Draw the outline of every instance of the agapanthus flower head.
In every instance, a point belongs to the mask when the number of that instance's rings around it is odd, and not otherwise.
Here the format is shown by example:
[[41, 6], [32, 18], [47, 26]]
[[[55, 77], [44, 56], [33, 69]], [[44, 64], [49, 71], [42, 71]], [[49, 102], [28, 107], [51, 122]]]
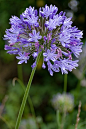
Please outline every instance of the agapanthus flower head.
[[[11, 54], [15, 54], [17, 55], [16, 58], [20, 60], [18, 64], [22, 64], [24, 61], [26, 64], [29, 59], [32, 55], [35, 61], [39, 53], [42, 51], [43, 55], [43, 63], [42, 67], [45, 68], [46, 68], [46, 63], [51, 76], [52, 74], [53, 76], [53, 72], [59, 72], [61, 69], [62, 74], [66, 74], [74, 68], [74, 69], [78, 66], [77, 62], [79, 61], [77, 60], [73, 60], [72, 56], [74, 55], [77, 59], [82, 51], [82, 44], [81, 40], [82, 36], [83, 33], [74, 26], [73, 28], [71, 18], [68, 18], [66, 17], [64, 12], [62, 10], [60, 13], [56, 13], [58, 12], [58, 8], [54, 5], [55, 6], [51, 5], [49, 6], [45, 5], [45, 7], [39, 9], [39, 13], [33, 8], [31, 6], [24, 11], [20, 16], [20, 18], [13, 16], [10, 19], [11, 28], [6, 30], [6, 35], [4, 35], [4, 40], [8, 40], [8, 45], [5, 45], [5, 50], [7, 50], [7, 53]], [[33, 67], [35, 67], [36, 60], [35, 62], [32, 66]]]
[[52, 100], [52, 104], [55, 109], [55, 110], [59, 110], [61, 112], [65, 112], [63, 111], [67, 112], [71, 112], [73, 110], [74, 106], [74, 99], [73, 95], [64, 93], [63, 94], [57, 93], [59, 94], [54, 95]]

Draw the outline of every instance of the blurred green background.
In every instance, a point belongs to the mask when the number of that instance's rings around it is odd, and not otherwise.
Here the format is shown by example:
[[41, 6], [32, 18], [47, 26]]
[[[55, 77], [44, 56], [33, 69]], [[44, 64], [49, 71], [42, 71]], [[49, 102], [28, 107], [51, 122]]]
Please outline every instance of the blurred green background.
[[[10, 127], [11, 125], [11, 129], [13, 129], [15, 125], [15, 123], [24, 92], [19, 82], [15, 80], [15, 86], [13, 86], [13, 78], [17, 77], [18, 78], [25, 84], [26, 87], [31, 71], [31, 65], [33, 61], [32, 59], [27, 62], [29, 63], [21, 65], [17, 65], [17, 61], [14, 55], [8, 55], [4, 49], [4, 46], [6, 42], [6, 41], [3, 40], [4, 35], [7, 28], [10, 28], [9, 22], [9, 18], [14, 15], [19, 17], [22, 12], [27, 8], [30, 6], [35, 7], [38, 11], [39, 7], [44, 7], [46, 3], [48, 5], [52, 4], [58, 7], [59, 11], [57, 12], [64, 11], [66, 12], [67, 17], [72, 17], [73, 22], [73, 26], [77, 26], [84, 33], [82, 41], [85, 43], [86, 39], [86, 0], [0, 0], [0, 129], [7, 129], [9, 125]], [[48, 71], [46, 68], [45, 70], [41, 68], [42, 63], [42, 59], [41, 59], [38, 65], [32, 84], [30, 91], [31, 100], [32, 100], [37, 118], [36, 117], [38, 124], [36, 124], [33, 117], [31, 112], [29, 103], [27, 102], [23, 116], [22, 120], [24, 127], [22, 126], [21, 125], [20, 129], [34, 129], [38, 128], [36, 127], [37, 125], [39, 129], [56, 129], [57, 127], [56, 117], [56, 113], [53, 107], [52, 108], [51, 100], [54, 94], [61, 93], [63, 93], [64, 87], [64, 77], [65, 76], [60, 73], [54, 73], [53, 77], [50, 76]], [[80, 117], [80, 129], [85, 129], [86, 127], [86, 95], [86, 85], [85, 81], [86, 77], [86, 69], [85, 65], [83, 70], [83, 65], [81, 65], [82, 69], [82, 71], [81, 72], [79, 68], [68, 74], [67, 91], [69, 93], [73, 94], [74, 98], [74, 110], [70, 113], [67, 114], [66, 119], [65, 125], [65, 129], [75, 129], [74, 125], [75, 127], [77, 113], [79, 101], [81, 100], [82, 105]], [[25, 122], [29, 124], [26, 128], [25, 123]], [[84, 56], [84, 61], [86, 58], [86, 56]], [[32, 125], [30, 125], [31, 123], [32, 121]], [[84, 66], [86, 63], [85, 61]], [[81, 74], [80, 76], [78, 75]]]

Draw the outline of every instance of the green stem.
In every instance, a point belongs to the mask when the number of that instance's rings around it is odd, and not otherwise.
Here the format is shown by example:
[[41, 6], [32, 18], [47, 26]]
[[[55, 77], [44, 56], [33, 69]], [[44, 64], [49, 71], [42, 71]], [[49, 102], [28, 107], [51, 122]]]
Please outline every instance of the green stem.
[[[33, 104], [31, 100], [30, 95], [28, 95], [28, 101], [30, 106], [31, 112], [35, 119], [35, 117], [36, 117], [34, 109]], [[24, 91], [25, 91], [25, 87], [23, 83], [21, 81], [21, 85]], [[20, 80], [19, 79], [19, 81], [20, 81]]]
[[64, 92], [68, 91], [67, 90], [67, 74], [65, 74], [64, 77]]
[[[28, 95], [28, 101], [30, 106], [31, 112], [35, 119], [35, 116], [36, 118], [35, 112], [32, 101], [30, 97], [30, 95]], [[24, 92], [25, 92], [25, 86], [21, 80], [17, 78], [13, 78], [18, 81]]]
[[[64, 129], [65, 119], [66, 115], [65, 108], [65, 102], [63, 108], [62, 121], [61, 128], [59, 129]], [[67, 91], [67, 74], [65, 74], [64, 77], [64, 93], [68, 92]], [[65, 96], [64, 98], [64, 103], [65, 101]]]
[[58, 109], [56, 112], [56, 116], [58, 129], [60, 129], [60, 123], [61, 125], [60, 120], [60, 113]]
[[32, 81], [36, 68], [40, 58], [42, 52], [40, 52], [38, 56], [36, 61], [36, 65], [33, 69], [31, 73], [30, 78], [28, 82], [27, 87], [25, 91], [25, 92], [22, 102], [19, 112], [18, 117], [16, 123], [15, 129], [19, 129], [19, 126], [21, 119], [25, 106], [28, 95]]
[[60, 129], [64, 129], [65, 122], [66, 118], [65, 120], [66, 114], [65, 109], [62, 115], [62, 123], [60, 127]]

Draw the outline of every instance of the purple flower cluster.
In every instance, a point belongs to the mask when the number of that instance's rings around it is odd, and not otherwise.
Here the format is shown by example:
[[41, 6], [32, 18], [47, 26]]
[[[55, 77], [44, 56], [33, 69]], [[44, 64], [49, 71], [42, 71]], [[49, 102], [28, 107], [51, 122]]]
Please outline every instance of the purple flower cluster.
[[45, 68], [46, 68], [46, 63], [48, 67], [48, 71], [49, 71], [51, 76], [53, 76], [53, 72], [59, 72], [61, 69], [62, 74], [66, 74], [74, 68], [78, 66], [77, 62], [79, 61], [77, 60], [73, 60], [72, 58], [73, 54], [77, 59], [82, 51], [82, 44], [81, 40], [83, 33], [74, 26], [73, 28], [71, 18], [68, 18], [66, 17], [64, 12], [62, 10], [61, 12], [57, 14], [58, 8], [54, 5], [50, 5], [50, 7], [46, 5], [45, 6], [45, 7], [39, 9], [39, 15], [36, 9], [32, 8], [31, 6], [24, 11], [25, 12], [20, 15], [20, 18], [13, 16], [10, 19], [11, 28], [6, 30], [6, 35], [4, 35], [4, 40], [8, 40], [9, 45], [5, 45], [5, 50], [7, 50], [7, 53], [11, 54], [15, 54], [17, 55], [16, 58], [20, 60], [18, 63], [18, 64], [22, 64], [24, 61], [26, 64], [28, 59], [29, 61], [30, 56], [34, 56], [33, 57], [35, 61], [32, 66], [33, 67], [35, 67], [36, 61], [36, 59], [38, 55], [42, 50], [43, 53], [43, 63], [42, 67]]

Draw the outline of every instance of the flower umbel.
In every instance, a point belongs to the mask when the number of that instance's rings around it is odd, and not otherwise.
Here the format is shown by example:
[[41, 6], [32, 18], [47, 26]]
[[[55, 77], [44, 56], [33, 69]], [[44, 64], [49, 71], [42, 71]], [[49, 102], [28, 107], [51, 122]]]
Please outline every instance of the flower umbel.
[[[11, 28], [6, 30], [6, 35], [4, 35], [4, 40], [8, 40], [8, 44], [6, 45], [5, 46], [5, 50], [8, 52], [6, 53], [20, 55], [15, 57], [20, 60], [18, 63], [18, 64], [22, 64], [24, 61], [26, 64], [28, 59], [29, 61], [30, 56], [33, 56], [34, 60], [36, 60], [36, 59], [38, 55], [42, 50], [43, 53], [43, 63], [42, 67], [45, 68], [46, 68], [46, 63], [48, 66], [48, 72], [49, 70], [51, 77], [53, 74], [53, 72], [59, 72], [61, 68], [61, 70], [62, 74], [66, 74], [74, 68], [78, 66], [77, 62], [79, 61], [77, 60], [73, 60], [72, 58], [73, 54], [77, 59], [82, 51], [82, 44], [81, 40], [83, 33], [74, 26], [73, 28], [71, 18], [67, 18], [63, 12], [63, 11], [57, 14], [58, 8], [54, 5], [50, 5], [50, 7], [46, 5], [45, 6], [45, 7], [39, 9], [39, 15], [36, 9], [32, 8], [31, 6], [24, 11], [25, 12], [20, 15], [20, 18], [13, 16], [10, 19]], [[34, 63], [31, 67], [35, 67]], [[36, 62], [36, 61], [33, 62], [37, 63]]]
[[74, 97], [70, 94], [63, 93], [63, 94], [58, 93], [57, 95], [53, 96], [52, 103], [52, 104], [55, 109], [60, 111], [61, 112], [65, 112], [63, 111], [68, 112], [69, 112], [73, 110], [74, 106]]

